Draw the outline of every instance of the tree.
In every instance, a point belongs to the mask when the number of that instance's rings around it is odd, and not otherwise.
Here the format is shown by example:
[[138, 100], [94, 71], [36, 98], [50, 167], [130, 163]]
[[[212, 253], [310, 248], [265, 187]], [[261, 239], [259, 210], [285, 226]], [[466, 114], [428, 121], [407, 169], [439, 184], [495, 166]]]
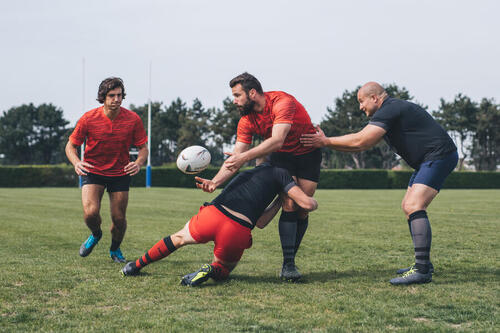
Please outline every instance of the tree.
[[[151, 165], [157, 165], [161, 164], [161, 160], [160, 155], [158, 149], [164, 136], [164, 130], [162, 126], [160, 126], [159, 121], [160, 114], [162, 110], [162, 102], [151, 102], [151, 139], [150, 146], [151, 150], [150, 154], [151, 158]], [[148, 113], [149, 105], [145, 104], [140, 106], [138, 106], [131, 104], [129, 108], [140, 116], [144, 127], [147, 132], [148, 129]]]
[[223, 108], [214, 110], [211, 114], [210, 135], [211, 146], [210, 149], [212, 156], [212, 164], [221, 164], [223, 160], [224, 145], [234, 145], [236, 140], [237, 127], [240, 117], [240, 115], [237, 106], [232, 102], [230, 98], [226, 98], [223, 102]]
[[458, 170], [462, 170], [464, 162], [467, 157], [471, 147], [469, 144], [475, 131], [476, 121], [478, 110], [477, 103], [473, 102], [470, 98], [459, 93], [452, 102], [447, 102], [441, 98], [441, 104], [438, 111], [434, 112], [434, 116], [436, 119], [458, 144], [461, 154]]
[[192, 145], [197, 145], [206, 146], [206, 140], [210, 135], [209, 131], [210, 127], [209, 121], [210, 117], [210, 110], [206, 110], [198, 99], [195, 99], [191, 108], [189, 108], [185, 114], [179, 116], [180, 126], [178, 131], [177, 152], [179, 152], [185, 148]]
[[57, 108], [51, 104], [40, 104], [37, 109], [37, 116], [34, 125], [34, 130], [36, 139], [36, 143], [34, 146], [35, 152], [35, 160], [39, 163], [45, 164], [56, 163], [62, 163], [65, 159], [65, 153], [59, 149], [59, 143], [65, 136], [67, 130], [66, 126], [70, 123], [64, 118], [62, 109]]
[[475, 132], [473, 136], [471, 155], [476, 170], [484, 170], [495, 171], [500, 163], [500, 106], [495, 104], [493, 100], [483, 98], [479, 106], [476, 116]]
[[36, 107], [31, 103], [9, 109], [0, 119], [0, 152], [5, 155], [5, 162], [11, 164], [43, 164], [58, 163], [64, 161], [64, 152], [60, 150], [60, 143], [67, 131], [66, 127], [69, 122], [63, 118], [63, 111], [51, 104], [42, 104]]

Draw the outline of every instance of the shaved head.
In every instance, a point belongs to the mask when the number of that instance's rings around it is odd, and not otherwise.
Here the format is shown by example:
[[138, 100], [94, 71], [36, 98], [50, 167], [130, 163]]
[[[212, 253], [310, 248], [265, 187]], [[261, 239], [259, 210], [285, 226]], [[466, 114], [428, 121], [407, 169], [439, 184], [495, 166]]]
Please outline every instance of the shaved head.
[[375, 82], [366, 83], [358, 90], [357, 97], [360, 104], [360, 110], [364, 111], [368, 117], [372, 116], [381, 106], [384, 101], [388, 96], [385, 90], [379, 83]]
[[359, 92], [366, 96], [375, 95], [380, 96], [385, 93], [385, 90], [379, 83], [375, 82], [367, 82], [369, 83], [365, 83], [360, 89]]

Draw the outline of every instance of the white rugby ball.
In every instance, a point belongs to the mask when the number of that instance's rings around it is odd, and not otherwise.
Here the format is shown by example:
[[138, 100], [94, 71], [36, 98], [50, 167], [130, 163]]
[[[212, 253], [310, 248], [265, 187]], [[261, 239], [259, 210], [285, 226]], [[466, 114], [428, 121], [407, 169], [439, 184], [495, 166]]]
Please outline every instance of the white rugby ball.
[[211, 156], [208, 150], [202, 146], [194, 145], [186, 148], [179, 154], [176, 162], [177, 166], [183, 173], [190, 174], [196, 174], [207, 168], [209, 165], [211, 160]]

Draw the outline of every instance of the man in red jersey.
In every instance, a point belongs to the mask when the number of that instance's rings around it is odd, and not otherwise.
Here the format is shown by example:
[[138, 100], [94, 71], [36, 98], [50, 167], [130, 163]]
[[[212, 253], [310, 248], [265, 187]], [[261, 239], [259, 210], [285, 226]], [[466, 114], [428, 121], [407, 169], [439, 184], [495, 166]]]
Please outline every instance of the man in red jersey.
[[[99, 87], [97, 100], [104, 106], [86, 112], [79, 120], [67, 143], [65, 151], [69, 160], [74, 166], [76, 174], [82, 177], [82, 200], [84, 215], [84, 221], [92, 233], [79, 249], [80, 256], [85, 257], [90, 254], [102, 236], [100, 211], [101, 201], [105, 188], [109, 194], [112, 223], [111, 230], [112, 240], [109, 254], [114, 262], [125, 262], [125, 258], [121, 252], [120, 245], [124, 237], [127, 225], [126, 218], [126, 212], [130, 182], [130, 177], [138, 173], [148, 156], [147, 138], [141, 118], [135, 113], [120, 106], [125, 96], [123, 81], [119, 78], [111, 77], [102, 81]], [[136, 161], [129, 161], [129, 151], [131, 144], [140, 149]], [[77, 147], [83, 144], [86, 139], [84, 161], [80, 160], [77, 153]]]
[[[301, 146], [300, 141], [301, 134], [316, 133], [310, 118], [304, 107], [292, 96], [284, 92], [278, 91], [264, 92], [259, 81], [249, 73], [243, 73], [230, 81], [234, 103], [238, 106], [241, 115], [237, 131], [237, 141], [230, 157], [225, 161], [223, 166], [212, 180], [202, 179], [200, 188], [207, 192], [212, 192], [234, 174], [243, 164], [256, 158], [270, 154], [271, 163], [276, 166], [287, 169], [302, 190], [309, 196], [313, 196], [319, 180], [321, 157], [321, 151], [315, 148]], [[283, 265], [280, 275], [282, 279], [294, 281], [302, 277], [295, 266], [295, 256], [308, 225], [308, 212], [297, 207], [291, 199], [285, 197], [283, 201], [283, 207], [279, 222], [279, 231], [283, 254]], [[259, 135], [265, 139], [262, 143], [250, 149], [253, 135]]]

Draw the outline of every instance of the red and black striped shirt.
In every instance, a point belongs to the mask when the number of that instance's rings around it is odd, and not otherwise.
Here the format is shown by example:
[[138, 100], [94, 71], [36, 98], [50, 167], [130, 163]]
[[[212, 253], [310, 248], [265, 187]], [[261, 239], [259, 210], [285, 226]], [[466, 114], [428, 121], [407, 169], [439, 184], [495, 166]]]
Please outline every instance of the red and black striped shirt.
[[257, 134], [266, 139], [272, 136], [272, 131], [273, 125], [282, 123], [291, 124], [291, 128], [279, 152], [288, 152], [294, 155], [301, 155], [312, 151], [316, 148], [310, 147], [306, 147], [300, 144], [300, 138], [302, 134], [308, 133], [316, 133], [309, 115], [305, 109], [293, 96], [281, 91], [272, 91], [270, 92], [265, 92], [266, 104], [264, 109], [261, 113], [253, 112], [240, 118], [237, 130], [237, 140], [244, 143], [251, 144], [253, 135]]
[[147, 137], [141, 118], [135, 113], [122, 107], [114, 120], [110, 120], [104, 113], [103, 106], [86, 112], [79, 120], [74, 130], [69, 139], [74, 145], [81, 145], [86, 138], [86, 145], [84, 157], [84, 161], [94, 166], [89, 172], [105, 176], [121, 176], [126, 175], [124, 168], [130, 161], [129, 154], [129, 150], [132, 145], [139, 146], [147, 143]]

